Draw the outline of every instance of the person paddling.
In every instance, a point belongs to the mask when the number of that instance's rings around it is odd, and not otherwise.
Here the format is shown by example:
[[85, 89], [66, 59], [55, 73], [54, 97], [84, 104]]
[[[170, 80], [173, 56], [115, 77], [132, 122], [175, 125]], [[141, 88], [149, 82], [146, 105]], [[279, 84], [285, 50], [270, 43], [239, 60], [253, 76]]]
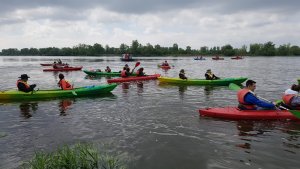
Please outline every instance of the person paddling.
[[207, 80], [213, 80], [220, 79], [220, 78], [216, 76], [212, 73], [211, 69], [208, 69], [205, 74], [206, 81]]
[[237, 93], [238, 102], [239, 102], [238, 108], [244, 110], [263, 110], [272, 109], [270, 110], [276, 109], [275, 104], [275, 103], [266, 102], [262, 100], [259, 99], [254, 92], [254, 91], [256, 88], [256, 82], [252, 80], [248, 80], [246, 83], [246, 87], [242, 89], [240, 89]]
[[110, 67], [108, 65], [105, 70], [105, 72], [106, 72], [110, 73], [111, 71]]
[[169, 66], [169, 64], [166, 59], [162, 64], [162, 66]]
[[62, 90], [72, 90], [73, 88], [73, 87], [69, 82], [64, 79], [64, 75], [61, 73], [60, 72], [59, 77], [60, 81], [58, 82], [58, 86], [61, 87]]
[[293, 84], [291, 87], [292, 88], [287, 89], [284, 93], [282, 97], [282, 99], [285, 105], [289, 106], [292, 109], [298, 109], [299, 111], [300, 107], [300, 98], [299, 93], [300, 89], [300, 85]]
[[142, 67], [138, 69], [136, 73], [136, 76], [145, 76], [145, 73], [143, 72], [144, 70], [144, 68]]
[[181, 69], [179, 74], [179, 78], [182, 79], [187, 80], [187, 76], [186, 78], [184, 69]]
[[121, 77], [127, 77], [131, 75], [130, 68], [128, 67], [126, 68], [125, 66], [121, 72]]
[[27, 82], [28, 80], [28, 78], [30, 78], [27, 74], [23, 74], [18, 78], [20, 78], [17, 82], [17, 87], [19, 91], [22, 91], [27, 93], [28, 92], [33, 91], [36, 86], [36, 84], [29, 85]]

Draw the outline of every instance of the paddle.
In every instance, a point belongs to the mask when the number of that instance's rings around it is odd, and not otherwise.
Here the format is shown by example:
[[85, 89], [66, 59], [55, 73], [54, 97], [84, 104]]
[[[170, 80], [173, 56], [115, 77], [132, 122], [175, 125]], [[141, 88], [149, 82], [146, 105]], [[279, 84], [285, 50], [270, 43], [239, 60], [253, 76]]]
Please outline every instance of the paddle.
[[135, 66], [132, 71], [131, 73], [132, 75], [136, 67], [138, 67], [140, 64], [140, 62], [136, 62]]
[[[295, 116], [300, 119], [300, 111], [296, 110], [291, 110], [287, 108], [282, 106], [281, 104], [279, 107], [280, 108], [286, 110], [287, 110], [293, 114]], [[230, 83], [229, 85], [229, 89], [236, 91], [240, 90], [241, 88], [241, 87], [233, 83]], [[273, 103], [272, 102], [266, 99], [259, 96], [255, 96], [258, 98], [267, 102]], [[253, 95], [255, 93], [251, 91], [250, 91]]]

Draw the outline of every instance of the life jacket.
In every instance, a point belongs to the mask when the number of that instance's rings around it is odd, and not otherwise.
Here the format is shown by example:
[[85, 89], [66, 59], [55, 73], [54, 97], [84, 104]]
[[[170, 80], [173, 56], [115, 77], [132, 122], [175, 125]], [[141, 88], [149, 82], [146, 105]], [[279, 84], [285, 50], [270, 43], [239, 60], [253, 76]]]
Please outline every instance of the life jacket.
[[244, 108], [247, 109], [251, 110], [256, 109], [256, 105], [250, 103], [246, 103], [244, 99], [244, 97], [251, 91], [248, 89], [242, 89], [238, 91], [237, 95], [239, 104]]
[[64, 79], [63, 79], [59, 81], [59, 86], [60, 86], [62, 90], [68, 90], [73, 89], [72, 86], [69, 82]]
[[211, 73], [207, 73], [207, 75], [211, 78], [209, 79], [213, 79], [213, 74]]
[[25, 82], [20, 79], [21, 80], [18, 80], [16, 84], [18, 87], [18, 83], [23, 83], [28, 90], [30, 88], [30, 85], [27, 84], [27, 82]]
[[292, 98], [296, 95], [292, 94], [284, 94], [282, 97], [283, 102], [288, 105], [291, 106], [291, 104]]
[[122, 70], [121, 73], [121, 77], [127, 77], [126, 72], [126, 70]]

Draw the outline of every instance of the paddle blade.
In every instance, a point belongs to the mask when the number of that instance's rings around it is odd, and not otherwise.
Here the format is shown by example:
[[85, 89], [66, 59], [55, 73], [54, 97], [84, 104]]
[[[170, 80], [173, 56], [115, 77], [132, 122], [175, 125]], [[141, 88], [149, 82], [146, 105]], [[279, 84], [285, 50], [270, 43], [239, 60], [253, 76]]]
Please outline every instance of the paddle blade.
[[295, 116], [300, 119], [300, 111], [298, 110], [289, 110], [289, 112], [290, 112]]
[[140, 64], [140, 62], [136, 62], [135, 67], [139, 66]]
[[232, 83], [229, 84], [229, 89], [236, 91], [240, 90], [241, 88], [239, 85]]
[[73, 89], [72, 94], [75, 96], [77, 96], [77, 94]]

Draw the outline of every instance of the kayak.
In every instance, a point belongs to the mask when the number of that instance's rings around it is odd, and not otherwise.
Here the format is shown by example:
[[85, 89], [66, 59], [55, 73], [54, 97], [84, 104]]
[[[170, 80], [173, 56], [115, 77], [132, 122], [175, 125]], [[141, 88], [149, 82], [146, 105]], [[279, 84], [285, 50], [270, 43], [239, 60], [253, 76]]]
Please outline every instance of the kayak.
[[237, 56], [235, 57], [231, 57], [231, 59], [238, 60], [243, 59], [243, 57]]
[[75, 88], [72, 90], [63, 90], [59, 89], [45, 90], [39, 90], [31, 92], [26, 93], [21, 91], [15, 90], [0, 91], [0, 101], [15, 100], [30, 100], [34, 99], [55, 98], [70, 97], [91, 96], [96, 96], [102, 94], [108, 93], [114, 89], [117, 85], [118, 84], [104, 84], [106, 85], [91, 86], [87, 86], [83, 87]]
[[166, 69], [171, 69], [171, 66], [167, 65], [169, 66], [166, 66], [158, 65], [159, 68]]
[[200, 116], [212, 117], [217, 118], [227, 119], [238, 120], [282, 120], [286, 119], [293, 120], [300, 120], [287, 110], [241, 110], [236, 107], [225, 107], [221, 108], [210, 108], [200, 109], [199, 112]]
[[300, 84], [300, 79], [296, 80], [298, 81], [298, 84]]
[[204, 58], [194, 58], [194, 60], [207, 60]]
[[[88, 75], [97, 76], [120, 76], [121, 74], [121, 72], [107, 72], [103, 71], [105, 72], [101, 72], [94, 70], [84, 70], [82, 71]], [[137, 74], [135, 73], [131, 74], [135, 76]]]
[[[55, 64], [53, 63], [49, 63], [45, 64], [39, 64], [42, 66], [53, 66]], [[57, 66], [64, 66], [68, 64], [58, 64], [56, 63]]]
[[211, 59], [216, 60], [224, 60], [224, 58], [218, 57], [214, 57]]
[[72, 71], [81, 70], [82, 68], [82, 66], [78, 67], [69, 67], [57, 68], [53, 69], [55, 68], [49, 69], [43, 69], [43, 71]]
[[139, 81], [148, 80], [152, 80], [156, 79], [161, 75], [159, 74], [153, 74], [155, 75], [139, 76], [132, 76], [124, 78], [108, 79], [107, 82], [110, 83], [119, 83], [133, 81]]
[[159, 82], [164, 83], [176, 84], [187, 85], [211, 85], [226, 86], [230, 84], [231, 83], [240, 84], [247, 80], [247, 78], [246, 77], [228, 78], [223, 78], [215, 80], [197, 79], [192, 79], [184, 80], [179, 78], [163, 77], [158, 77]]

